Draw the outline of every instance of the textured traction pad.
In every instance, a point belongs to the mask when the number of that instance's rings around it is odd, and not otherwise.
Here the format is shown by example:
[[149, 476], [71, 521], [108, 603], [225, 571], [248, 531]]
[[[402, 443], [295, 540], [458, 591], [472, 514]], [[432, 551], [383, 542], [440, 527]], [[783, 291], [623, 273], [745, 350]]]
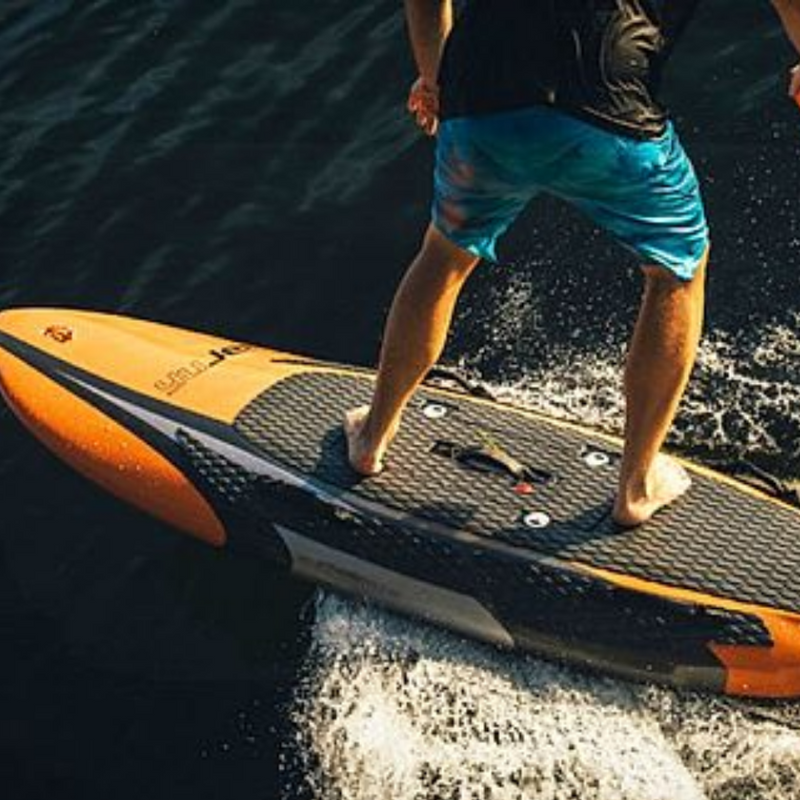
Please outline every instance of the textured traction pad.
[[[723, 597], [800, 612], [800, 513], [701, 475], [694, 475], [692, 492], [639, 529], [621, 531], [609, 515], [616, 479], [618, 451], [590, 431], [578, 432], [501, 405], [491, 406], [456, 394], [419, 390], [408, 409], [383, 475], [360, 481], [346, 464], [341, 420], [344, 410], [369, 402], [372, 380], [364, 376], [313, 372], [287, 378], [264, 392], [238, 415], [236, 429], [270, 458], [327, 485], [344, 489], [400, 513], [501, 540], [537, 553]], [[431, 451], [438, 441], [466, 447], [492, 443], [527, 465], [555, 476], [553, 483], [536, 487], [530, 496], [515, 493], [515, 479], [503, 474], [478, 472]], [[551, 522], [542, 528], [529, 528], [523, 520], [532, 512], [545, 513]], [[608, 457], [608, 464], [592, 466], [594, 452]], [[430, 406], [445, 407], [445, 416], [438, 416]]]

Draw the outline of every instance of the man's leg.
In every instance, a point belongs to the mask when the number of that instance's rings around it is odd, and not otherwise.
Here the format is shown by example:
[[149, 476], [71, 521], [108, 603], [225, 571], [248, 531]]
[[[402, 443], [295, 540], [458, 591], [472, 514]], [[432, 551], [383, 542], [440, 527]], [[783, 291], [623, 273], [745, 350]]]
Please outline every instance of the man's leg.
[[427, 231], [420, 251], [404, 277], [395, 295], [385, 329], [378, 376], [371, 406], [354, 409], [346, 414], [344, 424], [348, 440], [349, 461], [355, 470], [366, 476], [380, 471], [384, 454], [398, 427], [403, 409], [424, 376], [438, 359], [444, 346], [456, 301], [464, 283], [479, 259], [470, 253], [459, 248], [430, 226]]
[[661, 267], [644, 267], [646, 283], [642, 303], [630, 347], [625, 373], [626, 407], [625, 446], [620, 474], [619, 492], [614, 509], [614, 518], [623, 525], [637, 525], [647, 520], [659, 509], [685, 492], [690, 484], [689, 477], [679, 465], [659, 452], [673, 419], [694, 363], [703, 320], [706, 252], [702, 263], [690, 282], [681, 281]]

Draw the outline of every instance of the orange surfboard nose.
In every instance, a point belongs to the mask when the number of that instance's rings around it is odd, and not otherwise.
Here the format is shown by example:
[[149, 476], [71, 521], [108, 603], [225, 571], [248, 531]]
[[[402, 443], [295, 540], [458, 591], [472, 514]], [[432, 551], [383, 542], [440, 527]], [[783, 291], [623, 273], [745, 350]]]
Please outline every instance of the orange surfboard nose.
[[[222, 546], [226, 540], [225, 529], [213, 509], [183, 473], [165, 456], [134, 433], [39, 369], [9, 351], [0, 337], [0, 389], [16, 416], [47, 447], [81, 473], [114, 494], [153, 515], [215, 546]], [[20, 310], [0, 313], [0, 334], [8, 334], [26, 346], [41, 342], [47, 350], [66, 346], [75, 335], [68, 325], [41, 325]]]

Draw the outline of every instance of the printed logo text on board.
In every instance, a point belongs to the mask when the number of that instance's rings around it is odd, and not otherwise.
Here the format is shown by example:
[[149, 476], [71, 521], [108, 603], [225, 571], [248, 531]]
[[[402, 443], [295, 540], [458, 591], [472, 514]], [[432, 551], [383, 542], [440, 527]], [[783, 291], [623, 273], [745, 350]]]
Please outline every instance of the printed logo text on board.
[[163, 377], [155, 382], [155, 388], [164, 394], [171, 395], [177, 392], [195, 378], [230, 358], [241, 354], [252, 349], [252, 345], [233, 343], [216, 348], [209, 351], [207, 357], [194, 359], [186, 364], [171, 370]]

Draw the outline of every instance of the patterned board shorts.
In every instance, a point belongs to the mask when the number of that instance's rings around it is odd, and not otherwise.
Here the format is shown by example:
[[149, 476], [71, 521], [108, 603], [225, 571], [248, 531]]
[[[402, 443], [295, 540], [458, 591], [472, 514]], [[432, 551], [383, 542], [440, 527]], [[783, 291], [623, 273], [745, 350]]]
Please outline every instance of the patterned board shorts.
[[437, 142], [432, 216], [434, 226], [457, 246], [483, 258], [495, 260], [496, 241], [538, 193], [546, 192], [570, 201], [639, 256], [643, 263], [664, 266], [682, 280], [690, 280], [708, 248], [708, 228], [695, 172], [670, 122], [661, 138], [645, 140], [622, 136], [546, 106], [532, 106], [524, 109], [492, 115], [448, 119], [440, 125]]

